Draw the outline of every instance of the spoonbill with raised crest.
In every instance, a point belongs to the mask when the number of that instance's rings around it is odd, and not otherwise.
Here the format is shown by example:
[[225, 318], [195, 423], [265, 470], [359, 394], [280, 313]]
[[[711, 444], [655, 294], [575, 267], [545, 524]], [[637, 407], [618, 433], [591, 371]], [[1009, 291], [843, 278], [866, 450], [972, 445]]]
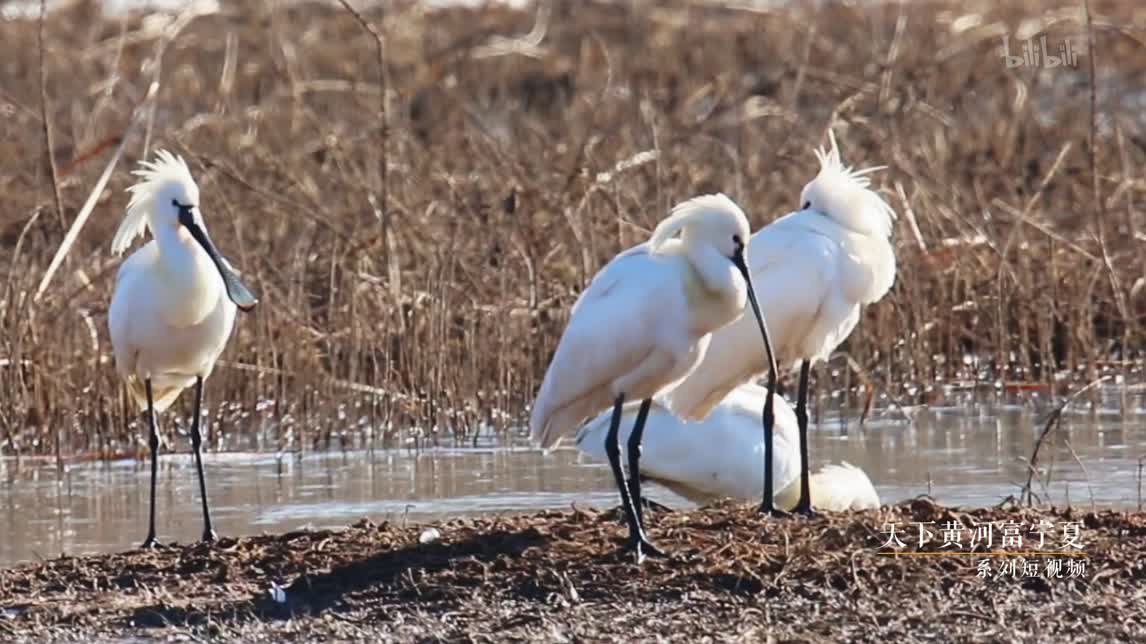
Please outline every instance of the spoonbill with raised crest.
[[[807, 408], [809, 368], [813, 362], [827, 359], [833, 350], [847, 338], [859, 320], [861, 305], [877, 302], [890, 290], [895, 278], [895, 258], [890, 236], [895, 212], [871, 187], [867, 174], [884, 166], [855, 170], [843, 164], [834, 135], [829, 129], [830, 148], [815, 150], [821, 170], [802, 190], [799, 210], [785, 215], [753, 234], [749, 243], [750, 266], [753, 280], [759, 286], [760, 304], [769, 322], [777, 360], [783, 366], [801, 363], [796, 409], [799, 439], [801, 486], [794, 512], [811, 515], [810, 480], [807, 441]], [[752, 324], [744, 317], [714, 333], [708, 352], [694, 371], [667, 394], [670, 410], [683, 417], [701, 420], [730, 390], [769, 368], [768, 391], [776, 392], [772, 356], [765, 356], [752, 340]], [[764, 415], [764, 490], [761, 511], [775, 513], [772, 444], [773, 411], [769, 407], [773, 397], [766, 397]]]
[[[704, 356], [711, 332], [742, 316], [746, 300], [751, 303], [767, 354], [771, 353], [766, 325], [758, 307], [744, 251], [750, 229], [743, 211], [724, 194], [700, 196], [678, 204], [656, 228], [648, 241], [620, 253], [596, 275], [576, 302], [533, 405], [530, 422], [532, 437], [548, 448], [581, 425], [586, 418], [612, 406], [612, 413], [604, 445], [630, 531], [626, 547], [635, 550], [638, 563], [647, 555], [663, 554], [648, 541], [643, 529], [641, 510], [633, 502], [640, 499], [639, 461], [642, 430], [654, 395], [685, 377]], [[629, 480], [621, 469], [618, 430], [625, 399], [641, 401], [627, 447]]]
[[126, 213], [112, 241], [112, 252], [120, 256], [147, 228], [153, 238], [129, 256], [119, 268], [108, 314], [111, 339], [117, 369], [139, 409], [147, 411], [151, 465], [149, 530], [142, 547], [156, 546], [156, 485], [159, 442], [155, 416], [169, 407], [183, 389], [195, 384], [195, 408], [191, 426], [191, 439], [201, 496], [204, 524], [203, 540], [212, 541], [215, 537], [210, 518], [201, 453], [200, 419], [204, 384], [231, 333], [237, 308], [249, 312], [258, 302], [212, 243], [201, 215], [200, 191], [183, 159], [161, 149], [153, 162], [143, 162], [135, 173], [142, 179], [129, 188], [131, 196]]

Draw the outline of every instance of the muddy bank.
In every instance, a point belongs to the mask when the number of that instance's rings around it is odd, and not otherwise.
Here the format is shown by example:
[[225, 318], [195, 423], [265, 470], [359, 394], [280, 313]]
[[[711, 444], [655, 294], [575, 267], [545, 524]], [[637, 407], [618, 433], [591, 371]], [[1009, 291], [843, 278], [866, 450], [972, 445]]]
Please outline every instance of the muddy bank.
[[[1146, 513], [947, 509], [922, 499], [877, 511], [787, 520], [765, 519], [747, 507], [728, 505], [688, 512], [657, 512], [651, 516], [651, 538], [672, 552], [671, 559], [649, 559], [640, 567], [617, 551], [624, 532], [614, 512], [572, 511], [454, 521], [434, 525], [439, 537], [432, 541], [424, 526], [359, 523], [340, 531], [305, 531], [221, 541], [212, 548], [198, 543], [103, 556], [57, 559], [0, 571], [0, 639], [19, 641], [89, 641], [103, 638], [289, 640], [392, 637], [401, 640], [457, 640], [642, 638], [776, 640], [881, 639], [1129, 640], [1146, 638]], [[918, 555], [939, 550], [950, 520], [970, 528], [961, 535], [962, 552], [969, 549], [973, 533], [980, 532], [975, 551], [1007, 552], [1005, 556]], [[888, 530], [893, 524], [909, 555], [887, 556]], [[1008, 526], [1021, 526], [1024, 544], [1002, 542]], [[994, 541], [989, 547], [979, 526], [992, 524]], [[1010, 554], [1033, 551], [1077, 553], [1041, 556]], [[932, 537], [919, 547], [919, 521]], [[1041, 547], [1035, 527], [1045, 526]]]

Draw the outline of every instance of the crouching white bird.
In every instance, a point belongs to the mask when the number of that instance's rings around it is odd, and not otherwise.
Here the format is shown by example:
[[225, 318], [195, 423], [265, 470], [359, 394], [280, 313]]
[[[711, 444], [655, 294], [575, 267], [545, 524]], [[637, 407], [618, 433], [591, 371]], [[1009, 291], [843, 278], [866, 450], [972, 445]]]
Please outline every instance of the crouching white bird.
[[129, 256], [118, 271], [108, 315], [116, 367], [138, 407], [147, 411], [151, 465], [149, 531], [142, 547], [156, 546], [155, 499], [159, 440], [156, 425], [156, 413], [166, 410], [185, 387], [195, 384], [195, 412], [191, 427], [191, 439], [201, 496], [204, 521], [204, 541], [216, 538], [211, 525], [201, 454], [200, 420], [204, 380], [209, 376], [232, 331], [236, 308], [251, 310], [257, 302], [213, 244], [202, 219], [199, 190], [184, 159], [160, 150], [154, 162], [143, 162], [135, 173], [142, 180], [129, 188], [131, 196], [125, 217], [113, 238], [112, 252], [120, 256], [147, 227], [154, 238]]
[[[847, 338], [858, 322], [862, 305], [879, 301], [893, 285], [896, 259], [889, 239], [895, 212], [870, 186], [866, 174], [883, 166], [855, 171], [843, 164], [834, 135], [829, 129], [830, 148], [815, 151], [820, 164], [820, 173], [801, 190], [800, 210], [785, 215], [754, 234], [749, 243], [750, 266], [780, 365], [787, 366], [802, 362], [796, 408], [801, 466], [801, 487], [796, 512], [811, 515], [810, 477], [807, 447], [807, 407], [809, 367], [814, 361], [826, 360], [834, 349]], [[733, 388], [763, 372], [772, 362], [753, 340], [751, 324], [743, 318], [713, 334], [706, 357], [688, 377], [668, 393], [669, 407], [674, 413], [689, 418], [701, 418]], [[771, 397], [766, 397], [764, 413], [765, 471], [762, 511], [773, 512], [772, 423]], [[769, 369], [768, 390], [775, 393], [775, 373]]]
[[[648, 416], [642, 441], [641, 476], [661, 484], [683, 497], [698, 503], [724, 498], [746, 498], [758, 496], [764, 474], [764, 443], [759, 424], [767, 389], [747, 382], [733, 390], [702, 421], [686, 421], [676, 416], [658, 400], [654, 401]], [[816, 510], [837, 511], [879, 508], [880, 500], [870, 480], [862, 470], [847, 463], [826, 465], [810, 479], [811, 504]], [[796, 416], [791, 406], [778, 394], [774, 394], [773, 469], [777, 490], [774, 503], [782, 510], [791, 511], [797, 503], [800, 485], [800, 467]], [[576, 434], [576, 446], [595, 459], [605, 460], [601, 449], [610, 418], [609, 413], [603, 413], [584, 425]], [[638, 409], [634, 404], [626, 404], [622, 424], [634, 419]]]
[[[730, 198], [721, 194], [696, 197], [677, 205], [655, 230], [649, 241], [622, 252], [597, 274], [575, 304], [534, 403], [530, 421], [532, 436], [546, 448], [579, 427], [586, 418], [612, 406], [609, 429], [604, 437], [604, 451], [612, 469], [630, 531], [626, 547], [636, 551], [638, 563], [647, 554], [662, 554], [645, 537], [640, 511], [632, 501], [640, 498], [639, 460], [642, 429], [654, 395], [687, 375], [704, 355], [710, 333], [742, 315], [746, 300], [751, 303], [767, 351], [770, 355], [767, 330], [756, 301], [745, 258], [745, 244], [750, 230], [744, 213]], [[625, 399], [641, 401], [627, 447], [629, 477], [627, 483], [620, 464], [618, 430]]]

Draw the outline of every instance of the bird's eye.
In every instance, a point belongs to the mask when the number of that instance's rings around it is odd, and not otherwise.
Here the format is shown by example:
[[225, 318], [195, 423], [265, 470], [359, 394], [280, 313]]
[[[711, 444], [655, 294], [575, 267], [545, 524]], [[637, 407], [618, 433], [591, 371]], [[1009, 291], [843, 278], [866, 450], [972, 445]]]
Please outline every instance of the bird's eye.
[[802, 209], [807, 209], [811, 207], [811, 204], [810, 199], [809, 201], [805, 201], [802, 207]]

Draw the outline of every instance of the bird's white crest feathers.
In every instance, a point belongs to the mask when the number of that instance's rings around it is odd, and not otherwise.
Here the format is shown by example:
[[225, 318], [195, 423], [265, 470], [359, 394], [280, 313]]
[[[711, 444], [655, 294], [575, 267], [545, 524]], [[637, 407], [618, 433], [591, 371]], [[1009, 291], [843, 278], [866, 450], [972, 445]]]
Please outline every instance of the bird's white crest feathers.
[[814, 152], [821, 166], [820, 176], [829, 175], [836, 175], [851, 182], [857, 187], [866, 189], [870, 187], [870, 179], [867, 174], [888, 168], [884, 165], [874, 166], [858, 170], [843, 164], [838, 145], [833, 131], [828, 129], [830, 148], [818, 148]]
[[658, 251], [686, 225], [700, 214], [705, 212], [720, 211], [730, 213], [746, 220], [747, 218], [740, 207], [731, 199], [721, 192], [716, 194], [702, 195], [689, 199], [674, 206], [667, 217], [659, 223], [649, 240], [649, 245], [654, 253]]
[[131, 172], [142, 179], [127, 189], [131, 196], [125, 216], [117, 230], [112, 242], [112, 252], [120, 256], [138, 236], [142, 235], [147, 225], [147, 214], [151, 201], [159, 187], [171, 181], [178, 181], [188, 186], [189, 191], [197, 192], [197, 187], [187, 164], [181, 157], [166, 150], [157, 150], [155, 161], [140, 161], [141, 168]]
[[857, 170], [843, 163], [833, 130], [828, 129], [829, 147], [816, 149], [814, 153], [820, 164], [820, 170], [816, 177], [808, 184], [808, 189], [815, 189], [818, 194], [835, 196], [831, 201], [831, 206], [841, 208], [860, 208], [860, 216], [874, 217], [879, 229], [885, 236], [890, 235], [891, 223], [897, 216], [893, 208], [871, 188], [871, 181], [867, 174], [887, 168], [883, 165], [870, 167]]

